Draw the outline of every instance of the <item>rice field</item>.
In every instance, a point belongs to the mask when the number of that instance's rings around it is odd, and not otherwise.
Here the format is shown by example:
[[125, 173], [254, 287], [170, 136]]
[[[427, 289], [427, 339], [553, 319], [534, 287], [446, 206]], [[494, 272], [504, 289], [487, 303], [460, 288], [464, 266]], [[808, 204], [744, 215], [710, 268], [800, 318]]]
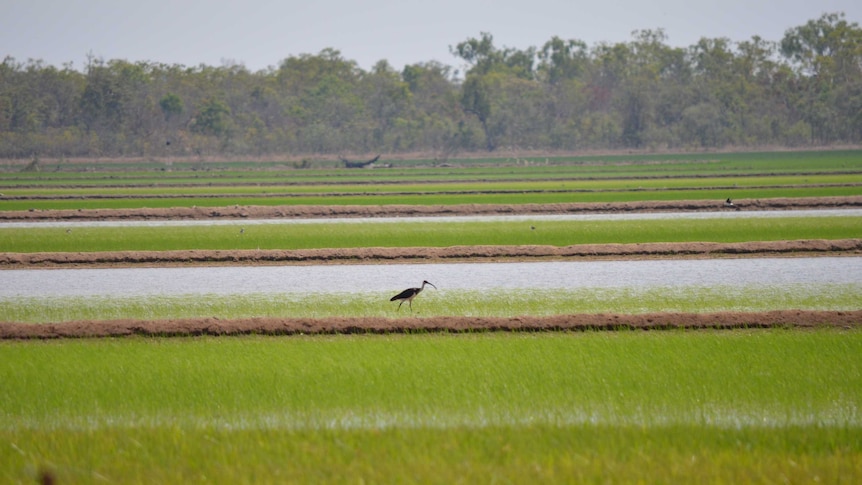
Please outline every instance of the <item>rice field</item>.
[[[472, 290], [425, 291], [417, 302], [414, 316], [429, 317], [445, 316], [498, 317], [565, 315], [571, 314], [678, 312], [682, 313], [771, 311], [791, 308], [801, 310], [858, 310], [862, 296], [862, 285], [834, 285], [739, 286], [586, 288], [567, 290], [498, 290], [491, 292]], [[193, 295], [126, 297], [106, 296], [1, 298], [0, 303], [0, 321], [41, 324], [71, 321], [93, 321], [119, 319], [157, 320], [214, 317], [227, 320], [260, 317], [323, 318], [356, 317], [398, 317], [397, 305], [388, 301], [393, 293], [356, 293], [213, 295]]]
[[82, 340], [59, 342], [0, 342], [0, 440], [0, 480], [9, 483], [31, 482], [38, 473], [48, 473], [65, 483], [110, 481], [246, 483], [277, 482], [573, 482], [731, 482], [792, 481], [855, 482], [862, 476], [862, 420], [862, 334], [858, 331], [773, 331], [537, 334], [417, 335], [274, 338], [249, 337], [225, 338]]
[[[862, 330], [846, 329], [697, 331], [415, 334], [266, 337], [107, 338], [48, 341], [0, 341], [0, 482], [121, 483], [416, 483], [857, 483], [862, 477]], [[428, 204], [586, 202], [862, 195], [862, 151], [746, 153], [462, 160], [454, 168], [423, 160], [393, 160], [390, 169], [351, 171], [320, 163], [303, 170], [287, 163], [154, 161], [58, 164], [54, 172], [21, 173], [13, 165], [0, 167], [0, 210], [315, 204]], [[673, 222], [650, 221], [375, 224], [314, 224], [298, 229], [275, 225], [147, 228], [0, 228], [0, 248], [7, 252], [364, 247], [608, 243], [662, 241], [740, 241], [859, 238], [862, 232], [858, 216]], [[859, 285], [733, 286], [718, 287], [640, 288], [424, 293], [413, 318], [454, 315], [471, 316], [561, 315], [570, 313], [756, 311], [783, 309], [859, 310]], [[203, 296], [11, 298], [0, 301], [0, 320], [48, 326], [53, 322], [128, 318], [150, 320], [208, 316], [219, 318], [393, 316], [387, 293]]]
[[796, 153], [792, 152], [574, 157], [514, 160], [461, 159], [452, 164], [439, 164], [431, 160], [389, 160], [386, 168], [367, 170], [340, 170], [325, 164], [310, 165], [307, 169], [290, 168], [288, 163], [243, 162], [227, 163], [185, 163], [163, 162], [58, 164], [52, 171], [29, 173], [0, 168], [0, 211], [55, 209], [214, 207], [233, 205], [406, 205], [503, 204], [669, 200], [722, 200], [729, 198], [821, 197], [859, 195], [862, 184], [862, 157], [859, 150]]
[[535, 220], [476, 222], [410, 222], [324, 223], [308, 225], [272, 224], [248, 226], [236, 225], [148, 227], [102, 227], [0, 228], [0, 247], [9, 252], [72, 252], [204, 249], [293, 249], [383, 247], [441, 247], [467, 245], [541, 245], [561, 246], [584, 244], [707, 241], [714, 242], [731, 242], [857, 238], [862, 237], [862, 218], [855, 216], [826, 217], [746, 218], [677, 221], [672, 219], [658, 220], [539, 221]]

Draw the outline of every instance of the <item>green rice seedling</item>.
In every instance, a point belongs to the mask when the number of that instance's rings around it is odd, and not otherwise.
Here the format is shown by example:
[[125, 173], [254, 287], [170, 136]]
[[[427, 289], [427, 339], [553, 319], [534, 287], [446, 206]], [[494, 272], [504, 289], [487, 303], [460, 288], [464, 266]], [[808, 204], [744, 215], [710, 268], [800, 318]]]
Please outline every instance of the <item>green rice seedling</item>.
[[749, 198], [818, 197], [852, 196], [859, 195], [859, 186], [827, 186], [815, 185], [799, 187], [760, 188], [726, 187], [712, 189], [576, 191], [544, 192], [484, 192], [462, 193], [366, 194], [341, 194], [337, 193], [300, 196], [292, 195], [260, 196], [241, 194], [218, 197], [203, 195], [199, 197], [115, 198], [4, 199], [0, 200], [0, 211], [41, 210], [116, 209], [190, 207], [311, 205], [430, 205], [497, 204], [525, 204], [623, 202], [663, 200], [712, 200], [721, 201], [729, 196], [735, 199]]
[[389, 300], [391, 293], [204, 295], [117, 297], [11, 298], [0, 300], [0, 321], [31, 323], [44, 323], [83, 320], [133, 319], [148, 320], [205, 317], [229, 319], [261, 317], [327, 318], [332, 317], [393, 317], [410, 314], [422, 317], [439, 316], [511, 317], [525, 315], [551, 315], [593, 313], [703, 312], [730, 311], [765, 311], [791, 308], [807, 310], [858, 310], [862, 301], [862, 288], [858, 285], [789, 285], [785, 286], [754, 286], [619, 288], [588, 288], [572, 290], [499, 290], [492, 292], [443, 290], [423, 293], [421, 301], [415, 305], [415, 313], [401, 312]]
[[297, 249], [375, 247], [442, 247], [464, 245], [540, 245], [563, 246], [582, 244], [708, 241], [721, 242], [857, 238], [862, 236], [862, 224], [859, 217], [849, 216], [828, 217], [744, 218], [737, 219], [673, 220], [513, 221], [473, 222], [368, 222], [364, 223], [276, 224], [256, 225], [240, 234], [236, 226], [104, 227], [83, 227], [67, 233], [65, 228], [0, 228], [0, 246], [6, 252], [52, 252], [209, 249]]
[[255, 183], [291, 183], [390, 180], [394, 182], [410, 181], [573, 177], [587, 179], [614, 177], [619, 178], [677, 176], [699, 176], [756, 175], [849, 173], [862, 170], [862, 158], [859, 150], [830, 150], [789, 152], [670, 154], [637, 154], [594, 156], [571, 156], [528, 158], [530, 165], [516, 164], [505, 158], [476, 158], [453, 160], [457, 167], [435, 167], [433, 160], [389, 160], [393, 167], [385, 170], [360, 171], [337, 169], [331, 164], [299, 170], [288, 168], [289, 164], [278, 162], [208, 162], [204, 165], [210, 170], [200, 171], [201, 164], [175, 161], [167, 172], [163, 163], [130, 164], [96, 161], [86, 166], [86, 171], [64, 171], [32, 173], [0, 170], [0, 187], [31, 183], [44, 186], [82, 184], [109, 186], [129, 183], [143, 185], [164, 185], [172, 181], [188, 185], [232, 184], [247, 181]]
[[862, 184], [862, 174], [845, 174], [839, 175], [807, 174], [803, 175], [728, 177], [625, 179], [595, 179], [562, 178], [551, 180], [464, 180], [432, 182], [398, 179], [399, 183], [388, 180], [383, 183], [354, 183], [350, 180], [337, 184], [274, 184], [270, 181], [261, 180], [251, 186], [245, 179], [231, 184], [196, 183], [189, 186], [187, 181], [173, 181], [169, 184], [160, 184], [145, 179], [141, 185], [98, 187], [64, 187], [60, 188], [28, 187], [5, 189], [4, 195], [16, 197], [27, 196], [53, 197], [131, 196], [140, 197], [153, 196], [166, 197], [222, 196], [231, 195], [238, 197], [263, 196], [347, 195], [426, 194], [469, 194], [478, 192], [521, 193], [562, 192], [602, 192], [686, 190], [690, 191], [706, 189], [721, 190], [788, 188], [805, 188], [811, 186], [841, 186]]
[[99, 481], [149, 482], [406, 481], [450, 483], [460, 481], [698, 482], [705, 481], [748, 482], [783, 476], [812, 481], [858, 481], [862, 476], [862, 356], [862, 332], [829, 330], [773, 331], [427, 335], [272, 338], [107, 339], [48, 342], [0, 342], [0, 453], [0, 480], [13, 483], [33, 480], [41, 470], [49, 470], [60, 482]]
[[448, 167], [367, 171], [335, 170], [275, 170], [268, 165], [243, 164], [229, 170], [201, 172], [191, 165], [184, 171], [156, 174], [137, 170], [119, 171], [109, 164], [95, 164], [93, 173], [0, 173], [0, 183], [4, 196], [0, 201], [0, 210], [119, 208], [196, 206], [324, 204], [331, 205], [514, 203], [548, 203], [699, 199], [795, 197], [858, 195], [861, 181], [857, 152], [806, 154], [761, 154], [725, 155], [712, 159], [699, 156], [564, 157], [554, 164], [528, 167], [512, 166], [500, 160], [487, 160], [489, 166], [476, 166], [472, 161], [457, 170]]

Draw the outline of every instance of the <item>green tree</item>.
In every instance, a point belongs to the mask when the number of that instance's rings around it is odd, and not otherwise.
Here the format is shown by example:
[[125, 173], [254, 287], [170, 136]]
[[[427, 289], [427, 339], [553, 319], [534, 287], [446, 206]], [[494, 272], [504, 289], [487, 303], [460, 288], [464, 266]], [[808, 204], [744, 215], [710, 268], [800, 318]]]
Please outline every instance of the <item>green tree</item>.
[[367, 114], [368, 125], [371, 130], [371, 144], [368, 148], [375, 151], [381, 151], [394, 146], [400, 145], [398, 129], [399, 123], [409, 112], [412, 94], [409, 88], [409, 84], [403, 81], [401, 75], [391, 67], [387, 61], [381, 60], [373, 68], [371, 72], [361, 78], [358, 88], [360, 98]]
[[158, 102], [166, 121], [168, 121], [172, 118], [182, 113], [183, 109], [183, 104], [181, 98], [177, 95], [173, 93], [168, 93]]
[[530, 117], [527, 112], [512, 110], [512, 102], [518, 99], [513, 97], [509, 88], [522, 85], [514, 80], [532, 81], [535, 77], [534, 67], [536, 55], [533, 47], [523, 50], [508, 48], [498, 49], [494, 44], [491, 34], [483, 32], [480, 39], [471, 38], [457, 45], [449, 50], [470, 65], [462, 89], [461, 104], [464, 112], [475, 116], [481, 126], [485, 136], [485, 148], [489, 151], [496, 150], [500, 136], [516, 132], [523, 133], [521, 129], [515, 129], [515, 124], [520, 124], [521, 116]]
[[553, 85], [572, 79], [581, 77], [587, 71], [590, 61], [587, 45], [581, 40], [564, 40], [554, 35], [551, 40], [545, 43], [537, 55], [539, 60], [538, 70], [543, 80]]
[[477, 74], [469, 74], [462, 87], [462, 91], [461, 104], [465, 112], [474, 115], [480, 123], [485, 134], [485, 146], [488, 151], [493, 151], [496, 146], [495, 133], [491, 128], [489, 123], [491, 116], [491, 94], [489, 83], [484, 75]]
[[87, 83], [81, 98], [81, 116], [87, 131], [95, 131], [106, 130], [110, 127], [118, 127], [122, 121], [122, 94], [116, 81], [103, 60], [90, 58], [87, 67]]
[[401, 145], [403, 149], [414, 150], [431, 149], [438, 160], [445, 161], [462, 149], [471, 148], [472, 135], [466, 129], [465, 121], [459, 99], [460, 92], [459, 87], [452, 79], [452, 68], [435, 61], [405, 66], [402, 72], [402, 79], [407, 85], [410, 92], [409, 112], [397, 122], [405, 127], [405, 139]]
[[683, 133], [696, 134], [688, 137], [690, 142], [695, 142], [704, 147], [717, 148], [740, 140], [734, 137], [742, 131], [740, 120], [744, 115], [745, 106], [743, 94], [744, 88], [744, 78], [737, 77], [735, 55], [730, 40], [725, 38], [709, 39], [703, 38], [689, 50], [693, 61], [693, 99], [690, 107], [683, 111]]
[[843, 13], [825, 13], [818, 19], [809, 21], [803, 25], [787, 30], [781, 42], [781, 53], [795, 64], [802, 76], [803, 94], [800, 99], [798, 108], [806, 122], [811, 126], [811, 139], [818, 143], [828, 143], [841, 139], [859, 140], [862, 135], [862, 124], [857, 110], [860, 104], [859, 95], [862, 90], [862, 30], [857, 23], [850, 23], [845, 20]]
[[454, 47], [450, 47], [450, 52], [463, 60], [470, 66], [468, 73], [479, 75], [487, 74], [493, 71], [505, 71], [513, 75], [526, 79], [533, 79], [536, 54], [534, 46], [523, 50], [508, 48], [498, 49], [493, 42], [493, 37], [490, 33], [482, 32], [480, 39], [471, 38], [458, 44]]
[[231, 110], [225, 103], [217, 99], [208, 99], [199, 107], [197, 115], [193, 118], [191, 126], [192, 131], [199, 134], [222, 138], [230, 135], [230, 122]]
[[776, 43], [756, 36], [738, 44], [725, 39], [702, 39], [689, 47], [669, 47], [662, 29], [635, 31], [629, 41], [588, 46], [582, 41], [552, 37], [539, 48], [498, 47], [487, 31], [449, 48], [459, 64], [457, 68], [435, 62], [412, 64], [397, 73], [384, 59], [367, 72], [333, 49], [286, 58], [277, 67], [253, 72], [234, 62], [223, 62], [221, 66], [187, 66], [89, 58], [82, 72], [69, 64], [56, 68], [36, 59], [20, 63], [9, 57], [0, 62], [0, 157], [175, 155], [215, 151], [235, 155], [428, 151], [443, 161], [459, 150], [659, 148], [858, 143], [862, 138], [862, 29], [839, 13], [828, 13], [791, 29]]

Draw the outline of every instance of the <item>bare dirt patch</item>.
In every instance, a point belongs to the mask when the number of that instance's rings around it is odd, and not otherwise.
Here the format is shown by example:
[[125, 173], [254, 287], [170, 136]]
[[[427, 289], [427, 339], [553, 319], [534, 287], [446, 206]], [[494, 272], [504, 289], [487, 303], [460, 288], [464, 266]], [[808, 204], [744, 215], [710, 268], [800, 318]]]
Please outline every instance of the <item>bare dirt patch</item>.
[[667, 313], [631, 314], [584, 314], [572, 315], [501, 317], [465, 317], [449, 316], [424, 318], [416, 317], [405, 318], [339, 317], [319, 319], [279, 318], [256, 318], [229, 320], [214, 318], [199, 318], [151, 321], [137, 320], [80, 321], [46, 324], [0, 323], [0, 339], [42, 339], [141, 336], [191, 336], [274, 335], [365, 334], [383, 334], [429, 332], [463, 333], [486, 331], [511, 332], [578, 331], [702, 329], [812, 328], [830, 328], [849, 329], [862, 327], [862, 311], [819, 311], [782, 310], [765, 312]]
[[644, 259], [702, 257], [730, 257], [848, 255], [862, 254], [862, 239], [844, 239], [840, 240], [810, 240], [727, 243], [696, 242], [680, 243], [596, 244], [573, 245], [562, 247], [542, 245], [499, 246], [404, 247], [388, 248], [384, 247], [292, 250], [189, 250], [167, 251], [80, 252], [0, 253], [0, 268], [76, 267], [151, 266], [234, 265], [276, 264], [368, 264], [422, 262], [426, 263], [468, 261], [607, 259]]

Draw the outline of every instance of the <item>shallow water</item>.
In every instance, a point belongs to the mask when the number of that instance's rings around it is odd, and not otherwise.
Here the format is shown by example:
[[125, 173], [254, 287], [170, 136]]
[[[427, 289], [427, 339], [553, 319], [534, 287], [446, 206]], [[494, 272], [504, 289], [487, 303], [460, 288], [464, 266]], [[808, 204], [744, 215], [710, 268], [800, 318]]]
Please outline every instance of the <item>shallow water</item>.
[[862, 257], [819, 257], [815, 258], [780, 258], [550, 262], [416, 264], [224, 267], [75, 269], [0, 270], [0, 298], [84, 296], [120, 296], [127, 297], [152, 295], [286, 293], [372, 292], [396, 291], [408, 287], [419, 286], [425, 278], [442, 290], [465, 289], [477, 290], [514, 289], [638, 288], [737, 285], [862, 284]]
[[808, 217], [832, 217], [836, 216], [855, 217], [862, 217], [862, 209], [826, 209], [820, 210], [765, 211], [670, 212], [642, 213], [577, 214], [478, 216], [444, 216], [357, 218], [263, 219], [181, 220], [155, 221], [50, 221], [28, 222], [0, 222], [0, 229], [9, 228], [108, 227], [161, 227], [184, 226], [213, 226], [218, 225], [245, 226], [276, 224], [365, 223], [419, 222], [485, 222], [508, 221], [581, 221], [626, 220], [713, 219]]

